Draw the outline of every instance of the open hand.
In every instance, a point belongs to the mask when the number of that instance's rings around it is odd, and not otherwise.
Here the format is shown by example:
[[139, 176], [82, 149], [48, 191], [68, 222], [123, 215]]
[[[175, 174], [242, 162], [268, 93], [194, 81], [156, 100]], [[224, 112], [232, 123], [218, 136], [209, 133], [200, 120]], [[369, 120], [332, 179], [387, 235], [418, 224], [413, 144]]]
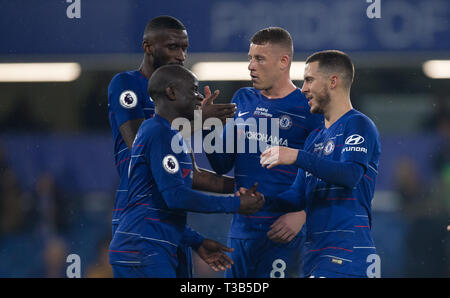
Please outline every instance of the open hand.
[[303, 226], [306, 220], [306, 213], [303, 211], [297, 212], [287, 213], [279, 217], [270, 227], [271, 229], [266, 233], [269, 239], [275, 242], [287, 243], [291, 241], [299, 232]]
[[267, 149], [261, 154], [260, 159], [260, 163], [263, 167], [267, 166], [268, 169], [272, 168], [278, 165], [289, 165], [295, 163], [298, 153], [298, 149], [291, 148], [280, 146], [274, 146]]
[[204, 86], [204, 98], [202, 102], [202, 116], [203, 122], [209, 118], [216, 118], [220, 119], [224, 124], [227, 118], [233, 118], [235, 114], [236, 110], [236, 104], [214, 104], [214, 100], [217, 98], [220, 93], [220, 90], [215, 90], [213, 94], [208, 86]]
[[205, 239], [200, 246], [197, 251], [200, 258], [208, 264], [210, 268], [217, 272], [221, 270], [225, 272], [226, 268], [230, 269], [232, 264], [234, 263], [231, 258], [228, 257], [225, 252], [232, 252], [234, 249], [226, 246], [216, 241], [209, 239]]

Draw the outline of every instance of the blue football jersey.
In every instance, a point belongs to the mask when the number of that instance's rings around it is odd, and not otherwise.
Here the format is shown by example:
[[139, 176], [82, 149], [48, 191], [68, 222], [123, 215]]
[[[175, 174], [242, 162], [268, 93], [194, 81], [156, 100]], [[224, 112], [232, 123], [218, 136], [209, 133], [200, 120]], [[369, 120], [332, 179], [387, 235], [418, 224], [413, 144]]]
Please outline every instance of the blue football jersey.
[[[241, 88], [234, 95], [232, 102], [236, 104], [237, 110], [235, 117], [235, 123], [226, 125], [223, 134], [224, 153], [213, 153], [207, 155], [213, 169], [220, 174], [226, 173], [234, 167], [235, 185], [237, 190], [241, 187], [250, 188], [255, 182], [259, 183], [258, 190], [266, 196], [278, 194], [288, 189], [295, 179], [297, 172], [297, 166], [279, 166], [269, 169], [260, 166], [260, 154], [269, 146], [284, 146], [294, 148], [303, 148], [305, 140], [310, 133], [323, 124], [323, 116], [311, 114], [305, 97], [298, 88], [285, 97], [277, 99], [270, 99], [261, 94], [261, 91], [254, 88]], [[265, 236], [271, 225], [282, 213], [263, 211], [250, 215], [235, 214], [233, 217], [229, 236], [233, 238], [248, 239]], [[229, 130], [234, 130], [234, 145], [232, 153], [226, 151], [229, 146], [227, 136]], [[274, 119], [278, 119], [275, 124], [279, 125], [278, 134], [273, 129]]]
[[380, 154], [380, 145], [379, 134], [375, 125], [368, 117], [356, 110], [351, 110], [341, 117], [328, 129], [324, 127], [319, 131], [314, 131], [307, 139], [304, 150], [321, 158], [332, 161], [356, 163], [363, 166], [364, 172], [362, 179], [352, 188], [330, 184], [305, 170], [299, 170], [300, 179], [296, 179], [296, 183], [302, 179], [304, 194], [299, 194], [299, 199], [304, 201], [300, 204], [305, 207], [307, 218], [306, 224], [307, 228], [306, 251], [304, 262], [304, 274], [308, 276], [319, 270], [342, 273], [357, 276], [366, 276], [366, 271], [369, 265], [368, 256], [376, 254], [376, 248], [370, 232], [372, 225], [371, 203], [373, 198]]
[[119, 129], [122, 124], [130, 120], [137, 119], [149, 119], [154, 113], [154, 105], [148, 94], [147, 88], [148, 82], [147, 78], [141, 74], [138, 70], [133, 71], [123, 72], [114, 76], [108, 87], [108, 111], [114, 146], [114, 156], [116, 168], [118, 172], [120, 180], [119, 185], [116, 191], [112, 216], [113, 231], [118, 223], [122, 212], [127, 202], [128, 190], [128, 178], [127, 174], [130, 157], [130, 153], [122, 137]]
[[193, 167], [190, 152], [183, 139], [177, 131], [173, 129], [167, 120], [155, 114], [153, 118], [144, 121], [139, 129], [132, 147], [128, 172], [129, 179], [128, 194], [128, 200], [123, 212], [119, 225], [110, 244], [110, 264], [135, 265], [147, 265], [161, 263], [176, 266], [177, 262], [176, 257], [177, 249], [184, 239], [186, 231], [186, 211], [225, 213], [238, 211], [240, 206], [240, 199], [234, 196], [217, 196], [205, 194], [192, 190]]

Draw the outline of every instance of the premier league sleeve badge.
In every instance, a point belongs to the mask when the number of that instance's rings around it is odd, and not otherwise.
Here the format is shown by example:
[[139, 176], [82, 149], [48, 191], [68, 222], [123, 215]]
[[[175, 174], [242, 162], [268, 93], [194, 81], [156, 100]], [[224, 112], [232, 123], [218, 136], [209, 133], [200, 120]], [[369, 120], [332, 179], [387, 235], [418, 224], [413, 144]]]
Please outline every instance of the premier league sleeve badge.
[[179, 170], [179, 164], [175, 156], [171, 155], [166, 155], [163, 159], [162, 163], [163, 167], [168, 173], [173, 174], [177, 173]]
[[134, 92], [130, 90], [127, 90], [122, 92], [119, 98], [120, 105], [124, 108], [129, 109], [136, 107], [138, 100], [137, 96]]

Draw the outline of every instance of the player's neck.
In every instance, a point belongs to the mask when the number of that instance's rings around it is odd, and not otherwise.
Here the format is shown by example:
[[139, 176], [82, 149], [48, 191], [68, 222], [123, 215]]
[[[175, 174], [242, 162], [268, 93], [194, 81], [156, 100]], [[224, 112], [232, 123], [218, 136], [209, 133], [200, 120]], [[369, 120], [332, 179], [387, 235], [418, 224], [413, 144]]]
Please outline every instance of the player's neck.
[[290, 94], [291, 93], [297, 88], [290, 79], [291, 78], [286, 78], [288, 79], [281, 80], [275, 84], [269, 89], [265, 89], [261, 90], [261, 94], [270, 99], [274, 99], [283, 98]]
[[171, 126], [172, 122], [176, 119], [185, 119], [185, 117], [184, 117], [178, 113], [176, 111], [174, 107], [169, 105], [167, 106], [163, 103], [162, 103], [157, 106], [155, 106], [155, 114], [156, 114], [160, 117], [168, 121]]
[[142, 62], [138, 70], [148, 79], [149, 79], [154, 71], [153, 64], [145, 54]]
[[330, 127], [345, 114], [351, 110], [353, 108], [349, 97], [343, 97], [336, 99], [332, 99], [324, 112], [325, 125], [326, 129]]

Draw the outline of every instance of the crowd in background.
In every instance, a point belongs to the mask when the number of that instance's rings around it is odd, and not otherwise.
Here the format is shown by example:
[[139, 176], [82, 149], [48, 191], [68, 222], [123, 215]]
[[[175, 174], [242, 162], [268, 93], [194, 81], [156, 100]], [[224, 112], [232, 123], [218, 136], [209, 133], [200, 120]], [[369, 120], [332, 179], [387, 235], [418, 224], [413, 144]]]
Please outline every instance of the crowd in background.
[[[15, 161], [9, 155], [14, 148], [7, 148], [0, 140], [0, 277], [65, 277], [68, 264], [65, 258], [70, 254], [75, 253], [80, 255], [82, 263], [82, 277], [112, 277], [111, 269], [108, 262], [108, 247], [111, 236], [110, 221], [115, 187], [101, 192], [79, 192], [65, 189], [61, 179], [51, 172], [43, 170], [33, 177], [32, 187], [25, 187], [15, 168]], [[450, 217], [450, 109], [448, 97], [440, 97], [433, 102], [433, 113], [422, 123], [423, 130], [415, 132], [419, 135], [434, 135], [438, 141], [431, 154], [425, 157], [432, 167], [431, 177], [424, 177], [417, 160], [406, 156], [395, 160], [394, 171], [394, 187], [390, 190], [398, 202], [398, 208], [387, 217], [380, 211], [374, 209], [374, 237], [381, 256], [383, 276], [394, 277], [437, 277], [450, 276], [450, 233], [446, 230]], [[189, 219], [203, 233], [224, 243], [230, 217], [204, 217], [192, 214]], [[8, 136], [39, 131], [39, 126], [28, 119], [10, 117], [3, 121], [4, 134], [0, 137], [6, 141]], [[199, 259], [194, 256], [196, 276], [205, 277], [217, 277], [222, 276], [211, 270]], [[87, 117], [106, 120], [101, 104], [96, 104], [97, 113]], [[389, 154], [389, 148], [384, 148], [382, 135], [382, 154]], [[101, 102], [97, 91], [93, 96], [96, 102]], [[103, 126], [105, 133], [109, 139], [108, 126]], [[94, 120], [92, 126], [98, 126]]]

